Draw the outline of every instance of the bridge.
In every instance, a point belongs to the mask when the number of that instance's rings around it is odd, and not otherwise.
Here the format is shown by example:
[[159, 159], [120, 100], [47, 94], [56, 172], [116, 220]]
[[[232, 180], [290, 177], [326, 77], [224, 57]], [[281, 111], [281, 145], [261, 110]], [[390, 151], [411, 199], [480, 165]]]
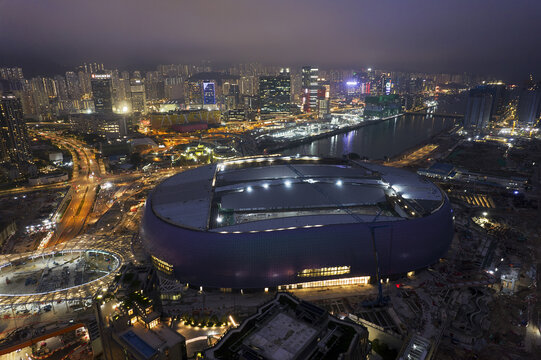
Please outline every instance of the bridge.
[[464, 115], [462, 114], [440, 113], [442, 112], [431, 112], [424, 110], [422, 111], [405, 111], [405, 114], [418, 115], [431, 115], [435, 117], [446, 117], [451, 118], [460, 119], [464, 118]]

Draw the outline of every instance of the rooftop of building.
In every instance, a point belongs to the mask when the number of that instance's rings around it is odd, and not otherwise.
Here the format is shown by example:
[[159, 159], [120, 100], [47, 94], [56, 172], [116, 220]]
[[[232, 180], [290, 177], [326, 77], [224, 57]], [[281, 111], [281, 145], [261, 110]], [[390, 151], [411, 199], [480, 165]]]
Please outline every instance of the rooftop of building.
[[181, 342], [185, 341], [184, 337], [178, 333], [166, 326], [161, 324], [157, 325], [151, 329], [149, 329], [140, 324], [135, 324], [134, 326], [118, 334], [118, 338], [138, 354], [140, 358], [147, 359], [153, 358], [156, 354], [166, 348], [170, 348]]
[[362, 338], [367, 339], [368, 331], [362, 326], [346, 321], [339, 320], [330, 315], [323, 309], [308, 302], [300, 300], [288, 293], [278, 293], [274, 299], [260, 307], [257, 313], [245, 320], [238, 328], [230, 330], [214, 347], [206, 351], [205, 358], [214, 359], [228, 359], [232, 358], [281, 360], [296, 359], [309, 359], [338, 358], [339, 354], [349, 352], [357, 342], [362, 343]]
[[281, 230], [303, 227], [314, 227], [331, 224], [382, 221], [397, 221], [429, 215], [440, 207], [445, 196], [433, 183], [407, 171], [368, 163], [361, 163], [339, 159], [328, 159], [310, 156], [287, 157], [281, 156], [262, 156], [232, 160], [217, 164], [204, 166], [172, 176], [156, 187], [151, 197], [151, 205], [155, 214], [163, 220], [174, 225], [199, 230], [218, 232], [249, 232]]

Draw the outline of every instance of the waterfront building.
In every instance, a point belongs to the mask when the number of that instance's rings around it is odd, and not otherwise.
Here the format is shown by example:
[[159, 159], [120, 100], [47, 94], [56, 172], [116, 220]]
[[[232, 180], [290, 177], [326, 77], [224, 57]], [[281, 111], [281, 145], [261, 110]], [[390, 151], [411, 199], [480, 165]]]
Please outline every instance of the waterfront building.
[[111, 74], [103, 72], [98, 73], [92, 73], [91, 78], [91, 84], [92, 94], [94, 102], [95, 107], [95, 111], [99, 113], [112, 113], [112, 85]]
[[301, 71], [302, 81], [302, 108], [303, 112], [313, 112], [317, 110], [317, 103], [318, 81], [318, 75], [319, 69], [311, 66], [304, 66]]
[[370, 118], [381, 118], [396, 115], [400, 113], [402, 105], [400, 97], [396, 94], [390, 94], [392, 95], [368, 96], [365, 99], [366, 106], [364, 111], [364, 115]]
[[259, 79], [259, 90], [260, 108], [262, 114], [281, 112], [290, 112], [291, 84], [289, 69], [283, 69], [278, 76], [261, 76]]

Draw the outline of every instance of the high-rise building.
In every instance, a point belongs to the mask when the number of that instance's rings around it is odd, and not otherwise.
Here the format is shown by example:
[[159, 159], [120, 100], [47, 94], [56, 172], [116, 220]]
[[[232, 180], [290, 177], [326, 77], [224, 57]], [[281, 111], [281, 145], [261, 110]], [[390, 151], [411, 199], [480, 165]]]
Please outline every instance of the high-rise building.
[[519, 98], [518, 107], [517, 114], [518, 112], [518, 119], [521, 124], [527, 125], [531, 125], [535, 124], [539, 121], [541, 113], [541, 83], [534, 84], [532, 81], [521, 90]]
[[101, 72], [102, 73], [93, 73], [91, 76], [91, 83], [92, 93], [94, 101], [95, 107], [95, 111], [99, 113], [112, 113], [112, 82], [110, 74]]
[[141, 79], [136, 78], [130, 80], [130, 87], [131, 99], [132, 111], [139, 113], [144, 113], [146, 109], [146, 102], [145, 85]]
[[261, 113], [290, 112], [291, 82], [289, 69], [281, 69], [279, 76], [261, 76], [259, 79], [259, 93]]
[[145, 85], [146, 99], [152, 101], [164, 98], [164, 83], [158, 71], [150, 71], [145, 74]]
[[20, 80], [24, 79], [22, 68], [18, 67], [13, 67], [11, 68], [5, 67], [1, 68], [0, 69], [0, 79], [11, 80]]
[[303, 112], [311, 112], [316, 111], [317, 107], [318, 78], [318, 69], [310, 66], [306, 66], [302, 68], [302, 100], [302, 108]]
[[66, 82], [68, 97], [73, 100], [79, 100], [81, 97], [81, 88], [79, 82], [79, 78], [77, 74], [76, 75], [73, 71], [69, 71], [65, 73], [66, 81]]
[[489, 123], [493, 100], [492, 95], [486, 92], [476, 91], [472, 89], [469, 94], [465, 118], [464, 119], [464, 127], [469, 130], [475, 133], [479, 133], [485, 130]]
[[318, 118], [323, 118], [330, 113], [330, 85], [325, 81], [320, 81], [320, 85], [317, 93], [317, 104]]
[[203, 99], [203, 105], [212, 105], [216, 104], [216, 102], [215, 83], [211, 81], [203, 81], [202, 83]]
[[90, 74], [102, 72], [104, 71], [104, 67], [103, 63], [99, 63], [93, 62], [95, 63], [83, 63], [85, 64], [79, 66], [77, 70], [83, 71], [86, 73]]
[[226, 107], [228, 110], [235, 109], [239, 108], [240, 102], [240, 89], [239, 84], [229, 84], [227, 95], [225, 95], [225, 103]]
[[187, 88], [188, 94], [186, 104], [192, 107], [198, 107], [202, 106], [203, 102], [203, 98], [202, 83], [199, 81], [188, 81], [187, 84]]
[[91, 83], [91, 76], [90, 74], [80, 70], [77, 74], [79, 79], [79, 83], [83, 96], [88, 99], [91, 97], [92, 90]]
[[31, 159], [31, 153], [26, 125], [24, 121], [21, 103], [14, 95], [8, 94], [3, 94], [0, 88], [0, 162], [9, 162], [17, 164], [27, 164]]
[[183, 78], [179, 76], [174, 77], [168, 77], [164, 78], [164, 97], [167, 99], [180, 99], [184, 98], [185, 94], [185, 86]]
[[506, 97], [507, 97], [505, 85], [501, 83], [490, 83], [477, 86], [471, 89], [469, 93], [471, 97], [472, 96], [482, 94], [486, 94], [491, 95], [492, 99], [490, 112], [489, 117], [490, 120], [495, 120], [499, 118], [502, 114], [504, 110]]
[[64, 77], [60, 75], [56, 75], [54, 78], [54, 84], [56, 91], [56, 95], [59, 100], [68, 100], [68, 96], [67, 85], [66, 81]]

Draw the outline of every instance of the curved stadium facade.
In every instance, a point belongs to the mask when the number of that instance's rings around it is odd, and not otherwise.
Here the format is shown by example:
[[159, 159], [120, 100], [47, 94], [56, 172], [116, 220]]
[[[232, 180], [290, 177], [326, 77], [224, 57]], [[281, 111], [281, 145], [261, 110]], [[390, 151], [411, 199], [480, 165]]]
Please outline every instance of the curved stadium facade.
[[408, 171], [367, 163], [307, 156], [299, 157], [262, 156], [238, 159], [219, 164], [207, 165], [172, 176], [157, 186], [148, 197], [142, 222], [143, 240], [155, 266], [162, 272], [190, 285], [226, 289], [252, 289], [302, 287], [365, 282], [376, 273], [375, 244], [381, 277], [405, 273], [425, 267], [437, 261], [447, 250], [453, 237], [452, 211], [447, 197], [436, 185]]

